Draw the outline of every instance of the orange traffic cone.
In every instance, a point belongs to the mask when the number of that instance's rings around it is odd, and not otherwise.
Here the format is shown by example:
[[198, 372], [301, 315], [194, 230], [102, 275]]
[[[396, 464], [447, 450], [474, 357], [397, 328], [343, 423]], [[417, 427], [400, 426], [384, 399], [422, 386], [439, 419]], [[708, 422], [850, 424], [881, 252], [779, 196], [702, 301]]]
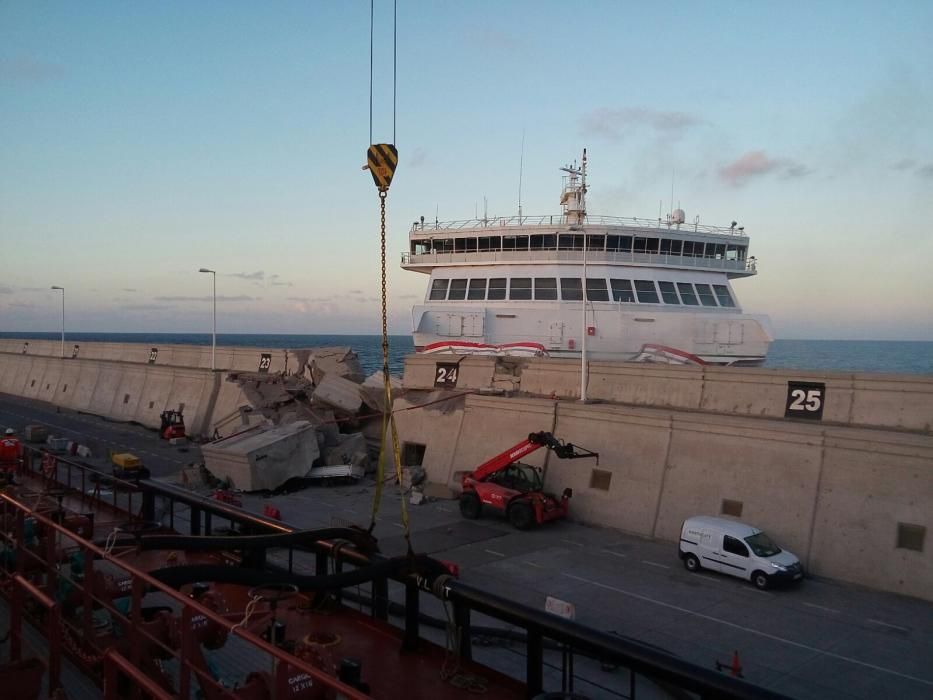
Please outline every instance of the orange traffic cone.
[[716, 667], [718, 671], [728, 670], [731, 676], [739, 678], [744, 678], [738, 651], [735, 650], [730, 664], [725, 664], [716, 660]]

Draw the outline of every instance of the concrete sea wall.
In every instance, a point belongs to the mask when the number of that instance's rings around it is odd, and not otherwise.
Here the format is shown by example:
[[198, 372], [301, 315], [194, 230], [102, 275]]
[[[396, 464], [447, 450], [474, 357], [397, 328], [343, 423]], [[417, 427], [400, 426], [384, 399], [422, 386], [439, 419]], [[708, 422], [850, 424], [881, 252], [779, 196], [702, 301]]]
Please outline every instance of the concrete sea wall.
[[[670, 541], [673, 562], [682, 520], [695, 514], [734, 514], [772, 533], [777, 540], [799, 556], [812, 573], [933, 600], [933, 432], [933, 377], [633, 365], [629, 363], [592, 363], [588, 394], [600, 403], [579, 403], [579, 363], [538, 359], [503, 363], [497, 359], [413, 356], [406, 360], [405, 387], [433, 392], [410, 395], [397, 403], [397, 409], [456, 395], [455, 400], [396, 414], [402, 440], [424, 446], [423, 464], [430, 480], [459, 488], [458, 474], [515, 444], [531, 431], [550, 430], [558, 437], [601, 453], [598, 466], [588, 460], [563, 461], [538, 451], [526, 461], [545, 466], [548, 491], [559, 493], [566, 487], [573, 488], [572, 518], [596, 525], [615, 527], [637, 535]], [[789, 385], [823, 386], [821, 419], [786, 419]], [[457, 386], [443, 391], [433, 386], [436, 363], [460, 363]], [[507, 389], [515, 393], [508, 396], [482, 395]]]

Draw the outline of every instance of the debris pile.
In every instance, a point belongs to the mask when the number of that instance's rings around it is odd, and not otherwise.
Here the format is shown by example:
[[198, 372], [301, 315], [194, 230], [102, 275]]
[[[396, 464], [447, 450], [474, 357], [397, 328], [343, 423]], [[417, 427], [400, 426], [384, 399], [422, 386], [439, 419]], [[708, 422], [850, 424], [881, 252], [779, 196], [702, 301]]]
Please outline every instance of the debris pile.
[[[226, 381], [237, 383], [247, 403], [214, 425], [215, 441], [202, 447], [206, 467], [216, 477], [241, 490], [274, 490], [293, 477], [342, 476], [357, 478], [371, 469], [377, 459], [381, 440], [382, 418], [385, 403], [382, 373], [378, 372], [367, 378], [355, 353], [348, 346], [288, 350], [285, 373], [230, 372]], [[293, 443], [296, 435], [314, 437], [315, 450], [305, 445], [310, 437], [303, 437], [290, 447], [278, 446], [280, 442]], [[391, 377], [393, 388], [401, 392], [401, 381]], [[276, 458], [261, 456], [273, 450]], [[240, 456], [231, 456], [231, 449]]]

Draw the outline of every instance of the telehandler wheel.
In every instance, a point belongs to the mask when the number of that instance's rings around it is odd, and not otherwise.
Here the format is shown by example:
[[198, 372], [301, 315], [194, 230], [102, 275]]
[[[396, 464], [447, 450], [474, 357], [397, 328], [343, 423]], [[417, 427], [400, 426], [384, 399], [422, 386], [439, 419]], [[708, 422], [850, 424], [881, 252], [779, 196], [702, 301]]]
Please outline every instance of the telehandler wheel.
[[471, 492], [465, 492], [461, 494], [459, 502], [460, 511], [462, 516], [468, 519], [476, 519], [480, 517], [482, 505], [477, 495]]
[[534, 513], [530, 505], [523, 502], [513, 503], [509, 508], [508, 517], [510, 522], [516, 529], [523, 530], [529, 529], [535, 524]]

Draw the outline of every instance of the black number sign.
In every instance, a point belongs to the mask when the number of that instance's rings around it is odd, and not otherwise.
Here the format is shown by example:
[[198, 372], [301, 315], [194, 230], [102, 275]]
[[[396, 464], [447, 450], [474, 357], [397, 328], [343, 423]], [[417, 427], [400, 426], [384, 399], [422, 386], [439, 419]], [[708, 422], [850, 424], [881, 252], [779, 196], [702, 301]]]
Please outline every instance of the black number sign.
[[271, 353], [262, 353], [260, 359], [258, 372], [263, 373], [267, 373], [271, 366]]
[[459, 375], [459, 365], [456, 363], [436, 363], [436, 367], [434, 385], [436, 387], [445, 387], [447, 388], [456, 387]]
[[804, 382], [797, 382], [789, 381], [788, 386], [787, 398], [785, 412], [785, 417], [796, 418], [802, 418], [814, 420], [821, 420], [826, 397], [826, 388], [824, 383]]
[[150, 351], [148, 360], [148, 364], [154, 364], [156, 361], [158, 353], [158, 348], [153, 347]]
[[79, 351], [79, 346], [78, 344], [74, 344], [72, 353], [71, 357], [73, 359], [77, 358]]

